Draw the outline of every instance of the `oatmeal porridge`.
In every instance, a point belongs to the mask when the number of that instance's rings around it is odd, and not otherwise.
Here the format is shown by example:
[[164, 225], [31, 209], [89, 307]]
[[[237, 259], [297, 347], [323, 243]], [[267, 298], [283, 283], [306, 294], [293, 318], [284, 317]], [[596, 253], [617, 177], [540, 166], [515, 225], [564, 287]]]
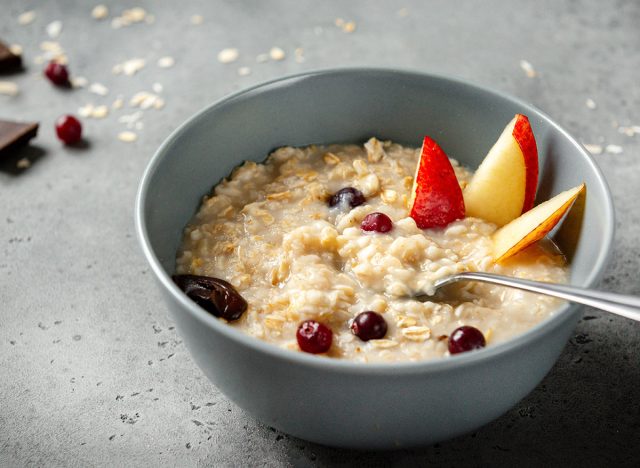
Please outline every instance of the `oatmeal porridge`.
[[[456, 328], [469, 325], [481, 331], [488, 346], [511, 338], [550, 316], [559, 305], [558, 300], [497, 286], [471, 282], [449, 287], [445, 299], [422, 303], [410, 297], [420, 292], [432, 292], [435, 280], [460, 271], [482, 271], [542, 281], [566, 282], [568, 272], [563, 255], [549, 242], [538, 242], [503, 263], [493, 262], [491, 237], [498, 227], [479, 218], [467, 217], [437, 228], [419, 229], [409, 213], [414, 176], [421, 150], [371, 138], [364, 146], [350, 145], [311, 146], [303, 148], [283, 147], [273, 152], [263, 164], [246, 162], [214, 188], [185, 229], [183, 241], [177, 257], [176, 273], [224, 279], [245, 301], [246, 312], [227, 322], [245, 333], [278, 346], [296, 351], [300, 350], [299, 325], [308, 319], [333, 333], [327, 356], [365, 362], [414, 361], [448, 355], [447, 339]], [[452, 159], [456, 179], [463, 189], [473, 173]], [[385, 326], [381, 333], [376, 332], [376, 319]], [[365, 332], [358, 334], [354, 331], [360, 324]]]

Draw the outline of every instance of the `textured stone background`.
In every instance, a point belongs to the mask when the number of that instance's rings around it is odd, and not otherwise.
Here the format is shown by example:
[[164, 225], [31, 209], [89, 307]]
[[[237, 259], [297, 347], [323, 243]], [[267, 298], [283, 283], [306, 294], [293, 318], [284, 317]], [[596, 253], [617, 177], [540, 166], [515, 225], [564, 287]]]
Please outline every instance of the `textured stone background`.
[[[511, 411], [475, 433], [420, 450], [374, 454], [330, 449], [294, 439], [265, 427], [229, 402], [196, 368], [172, 326], [134, 236], [132, 211], [137, 183], [149, 158], [168, 133], [196, 110], [234, 90], [292, 72], [338, 65], [374, 65], [395, 66], [454, 75], [519, 96], [543, 109], [584, 143], [620, 145], [622, 152], [596, 155], [614, 194], [618, 216], [615, 251], [601, 288], [640, 295], [638, 229], [639, 223], [640, 137], [619, 133], [618, 126], [640, 125], [640, 3], [636, 1], [546, 1], [425, 2], [408, 0], [383, 2], [187, 1], [119, 1], [108, 4], [111, 16], [133, 6], [142, 6], [155, 16], [155, 22], [114, 30], [109, 21], [97, 22], [89, 16], [93, 2], [67, 1], [2, 0], [0, 38], [23, 46], [28, 70], [22, 74], [1, 78], [16, 81], [22, 90], [17, 97], [0, 96], [0, 117], [40, 120], [39, 137], [17, 157], [0, 162], [0, 465], [258, 465], [439, 464], [452, 466], [503, 465], [559, 465], [640, 466], [640, 324], [588, 309], [556, 366], [537, 389]], [[53, 119], [86, 103], [111, 103], [120, 94], [126, 99], [158, 82], [163, 85], [164, 110], [146, 110], [136, 143], [122, 143], [115, 136], [126, 127], [117, 118], [135, 111], [127, 106], [102, 120], [83, 119], [88, 149], [64, 149], [54, 137]], [[109, 87], [109, 95], [102, 98], [83, 89], [65, 92], [53, 88], [41, 76], [41, 66], [34, 63], [48, 23], [60, 19], [65, 27], [58, 40], [68, 53], [72, 72]], [[133, 77], [112, 75], [112, 65], [134, 57], [146, 58], [147, 66]], [[284, 48], [286, 60], [256, 64], [256, 56], [274, 46]], [[224, 47], [238, 47], [239, 61], [223, 66], [215, 58]], [[349, 35], [333, 24], [338, 17], [356, 22], [356, 30]], [[15, 18], [27, 9], [36, 9], [36, 20], [21, 27]], [[172, 69], [157, 68], [156, 59], [169, 55], [177, 61]], [[530, 79], [519, 64], [524, 59], [533, 65], [538, 75]], [[28, 170], [16, 170], [16, 159], [27, 156], [33, 163]], [[296, 47], [303, 47], [305, 62], [297, 63], [293, 54]], [[190, 25], [193, 14], [203, 15], [203, 25]], [[238, 76], [240, 66], [249, 66], [251, 75]], [[594, 110], [585, 105], [588, 97], [598, 105]]]

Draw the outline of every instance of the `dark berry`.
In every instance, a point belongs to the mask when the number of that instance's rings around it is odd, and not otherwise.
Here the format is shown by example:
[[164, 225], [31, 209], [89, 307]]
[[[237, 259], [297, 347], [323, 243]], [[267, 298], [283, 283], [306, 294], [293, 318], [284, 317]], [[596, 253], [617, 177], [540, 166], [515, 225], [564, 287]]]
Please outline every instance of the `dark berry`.
[[221, 279], [211, 277], [194, 275], [174, 275], [173, 279], [180, 289], [182, 289], [188, 297], [213, 315], [231, 321], [239, 319], [248, 307], [246, 300], [239, 294], [231, 284]]
[[299, 325], [296, 335], [298, 344], [301, 350], [306, 352], [315, 354], [327, 352], [331, 346], [332, 342], [332, 332], [330, 328], [314, 320], [306, 320]]
[[58, 138], [66, 144], [73, 144], [79, 142], [82, 136], [82, 125], [76, 118], [70, 115], [65, 115], [58, 118], [55, 127]]
[[67, 67], [65, 65], [58, 63], [52, 60], [46, 67], [44, 71], [45, 76], [54, 84], [58, 86], [70, 86], [69, 75]]
[[368, 341], [372, 339], [381, 339], [386, 335], [387, 329], [387, 324], [382, 315], [372, 311], [366, 311], [357, 315], [351, 324], [352, 333], [362, 340], [364, 341]]
[[348, 207], [353, 208], [357, 206], [361, 205], [365, 202], [365, 198], [363, 194], [358, 190], [352, 187], [345, 187], [332, 195], [329, 201], [329, 205], [332, 207], [337, 206], [344, 208]]
[[382, 233], [388, 232], [393, 228], [393, 223], [391, 219], [386, 215], [382, 213], [378, 212], [374, 212], [367, 215], [363, 220], [361, 224], [361, 229], [365, 231], [374, 231]]
[[451, 354], [455, 354], [482, 348], [486, 346], [485, 338], [481, 331], [471, 326], [461, 326], [453, 331], [449, 337], [448, 346], [449, 351]]

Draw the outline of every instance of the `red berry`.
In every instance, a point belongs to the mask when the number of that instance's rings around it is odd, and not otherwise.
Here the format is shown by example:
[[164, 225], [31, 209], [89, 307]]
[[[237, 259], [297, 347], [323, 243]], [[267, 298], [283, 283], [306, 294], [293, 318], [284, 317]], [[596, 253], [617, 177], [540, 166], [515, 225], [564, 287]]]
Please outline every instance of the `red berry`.
[[315, 354], [327, 352], [331, 346], [332, 342], [332, 331], [326, 326], [314, 320], [306, 320], [299, 325], [296, 335], [297, 341], [301, 350], [306, 352]]
[[58, 63], [52, 60], [47, 66], [44, 71], [45, 76], [54, 84], [58, 86], [68, 86], [70, 85], [68, 69], [65, 65]]
[[365, 198], [361, 191], [352, 187], [345, 187], [337, 192], [331, 196], [329, 200], [329, 204], [331, 207], [338, 206], [343, 209], [348, 208], [348, 207], [353, 208], [362, 204], [365, 202]]
[[387, 324], [382, 315], [372, 311], [366, 311], [357, 315], [351, 324], [351, 332], [364, 341], [368, 341], [372, 339], [381, 339], [386, 335], [387, 329]]
[[78, 142], [81, 140], [82, 132], [82, 127], [80, 122], [74, 117], [70, 115], [65, 115], [58, 118], [56, 122], [55, 127], [58, 138], [66, 144], [73, 144]]
[[449, 353], [454, 354], [482, 348], [486, 346], [485, 338], [481, 331], [471, 326], [461, 326], [453, 331], [449, 338], [448, 345]]
[[363, 220], [361, 224], [361, 229], [365, 231], [374, 231], [382, 233], [388, 232], [393, 228], [393, 223], [391, 219], [386, 215], [382, 213], [378, 212], [374, 212], [367, 215]]

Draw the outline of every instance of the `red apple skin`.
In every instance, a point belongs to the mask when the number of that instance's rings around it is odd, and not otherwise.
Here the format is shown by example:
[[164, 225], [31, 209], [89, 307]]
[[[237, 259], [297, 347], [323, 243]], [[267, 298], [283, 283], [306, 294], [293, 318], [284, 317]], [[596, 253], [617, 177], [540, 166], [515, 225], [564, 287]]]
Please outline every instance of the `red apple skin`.
[[515, 123], [512, 135], [518, 144], [523, 155], [525, 167], [525, 193], [522, 212], [523, 214], [533, 208], [537, 190], [539, 169], [538, 166], [538, 155], [536, 142], [534, 136], [529, 120], [525, 115], [517, 114], [517, 119]]
[[435, 141], [425, 135], [422, 147], [420, 159], [414, 182], [413, 193], [410, 215], [420, 229], [446, 226], [453, 221], [463, 218], [465, 214], [464, 200], [461, 189], [448, 157]]

